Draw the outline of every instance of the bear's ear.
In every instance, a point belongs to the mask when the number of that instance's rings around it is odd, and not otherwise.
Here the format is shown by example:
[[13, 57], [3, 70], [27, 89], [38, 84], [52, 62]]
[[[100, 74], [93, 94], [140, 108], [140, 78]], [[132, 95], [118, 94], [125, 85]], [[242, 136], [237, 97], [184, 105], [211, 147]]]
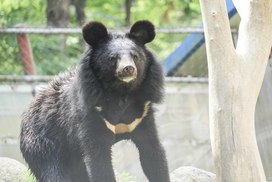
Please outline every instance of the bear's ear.
[[90, 46], [95, 47], [100, 43], [98, 42], [105, 41], [108, 37], [108, 33], [107, 29], [102, 23], [94, 21], [90, 21], [83, 26], [82, 31], [84, 40], [90, 45]]
[[130, 35], [136, 39], [137, 40], [144, 44], [145, 44], [152, 41], [155, 37], [155, 33], [154, 26], [150, 21], [146, 20], [140, 20], [142, 21], [138, 21], [132, 25], [129, 35]]

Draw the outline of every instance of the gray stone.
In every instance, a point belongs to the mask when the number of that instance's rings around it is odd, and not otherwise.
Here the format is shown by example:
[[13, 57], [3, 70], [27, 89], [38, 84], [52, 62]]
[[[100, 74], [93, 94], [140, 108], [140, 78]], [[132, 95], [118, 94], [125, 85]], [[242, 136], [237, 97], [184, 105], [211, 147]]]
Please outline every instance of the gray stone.
[[21, 182], [26, 181], [26, 174], [28, 169], [21, 163], [13, 159], [5, 157], [0, 157], [0, 182]]
[[187, 166], [183, 166], [185, 167], [181, 167], [175, 170], [171, 173], [171, 182], [214, 182], [216, 181], [216, 177], [215, 174], [193, 167]]

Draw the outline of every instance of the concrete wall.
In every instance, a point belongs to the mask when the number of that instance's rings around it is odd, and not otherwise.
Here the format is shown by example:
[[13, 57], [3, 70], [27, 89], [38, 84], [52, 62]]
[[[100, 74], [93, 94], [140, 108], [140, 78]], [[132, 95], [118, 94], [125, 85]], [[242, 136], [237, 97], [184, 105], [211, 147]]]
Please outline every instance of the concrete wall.
[[[209, 171], [214, 171], [214, 168], [209, 138], [208, 107], [208, 86], [207, 82], [198, 82], [168, 81], [166, 85], [166, 95], [164, 103], [156, 106], [157, 110], [156, 116], [157, 120], [157, 125], [161, 140], [166, 150], [168, 160], [171, 171], [181, 166], [194, 166]], [[20, 127], [20, 120], [21, 114], [26, 106], [32, 98], [32, 94], [33, 88], [39, 88], [35, 85], [26, 85], [11, 84], [7, 85], [0, 85], [0, 156], [10, 157], [22, 161], [23, 160], [19, 151], [18, 139]], [[272, 105], [271, 88], [272, 78], [270, 73], [271, 80], [264, 84], [269, 86], [264, 86], [260, 95], [257, 106], [256, 123], [258, 142], [266, 173], [268, 179], [272, 180], [272, 132], [271, 111]], [[113, 147], [113, 163], [117, 172], [121, 173], [125, 171], [137, 176], [138, 181], [144, 181], [144, 176], [140, 166], [137, 150], [133, 144], [129, 142], [120, 142]]]

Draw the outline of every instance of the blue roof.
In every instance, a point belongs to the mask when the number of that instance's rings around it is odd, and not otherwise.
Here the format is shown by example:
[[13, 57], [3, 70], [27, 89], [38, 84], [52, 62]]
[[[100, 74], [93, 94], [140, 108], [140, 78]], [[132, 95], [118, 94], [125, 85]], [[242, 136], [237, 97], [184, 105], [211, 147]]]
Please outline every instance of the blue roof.
[[[205, 40], [204, 35], [201, 33], [192, 33], [187, 36], [177, 48], [164, 60], [163, 59], [162, 65], [164, 69], [165, 75], [169, 76], [173, 75], [177, 68], [183, 64], [187, 59], [189, 57], [202, 45], [204, 44]], [[229, 19], [234, 16], [237, 12], [232, 1], [233, 0], [226, 0], [227, 10], [229, 18]]]

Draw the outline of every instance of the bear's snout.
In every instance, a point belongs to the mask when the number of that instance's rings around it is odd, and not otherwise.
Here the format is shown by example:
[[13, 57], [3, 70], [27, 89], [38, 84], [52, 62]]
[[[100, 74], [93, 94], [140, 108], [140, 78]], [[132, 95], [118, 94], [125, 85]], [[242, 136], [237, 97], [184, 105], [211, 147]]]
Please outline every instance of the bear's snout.
[[135, 67], [134, 67], [130, 65], [125, 67], [124, 67], [123, 71], [122, 69], [123, 74], [128, 76], [133, 75], [135, 71]]
[[116, 71], [116, 75], [118, 79], [125, 82], [129, 82], [135, 80], [137, 76], [137, 69], [135, 64], [133, 60], [129, 57], [127, 57], [125, 56], [118, 60], [117, 65]]

